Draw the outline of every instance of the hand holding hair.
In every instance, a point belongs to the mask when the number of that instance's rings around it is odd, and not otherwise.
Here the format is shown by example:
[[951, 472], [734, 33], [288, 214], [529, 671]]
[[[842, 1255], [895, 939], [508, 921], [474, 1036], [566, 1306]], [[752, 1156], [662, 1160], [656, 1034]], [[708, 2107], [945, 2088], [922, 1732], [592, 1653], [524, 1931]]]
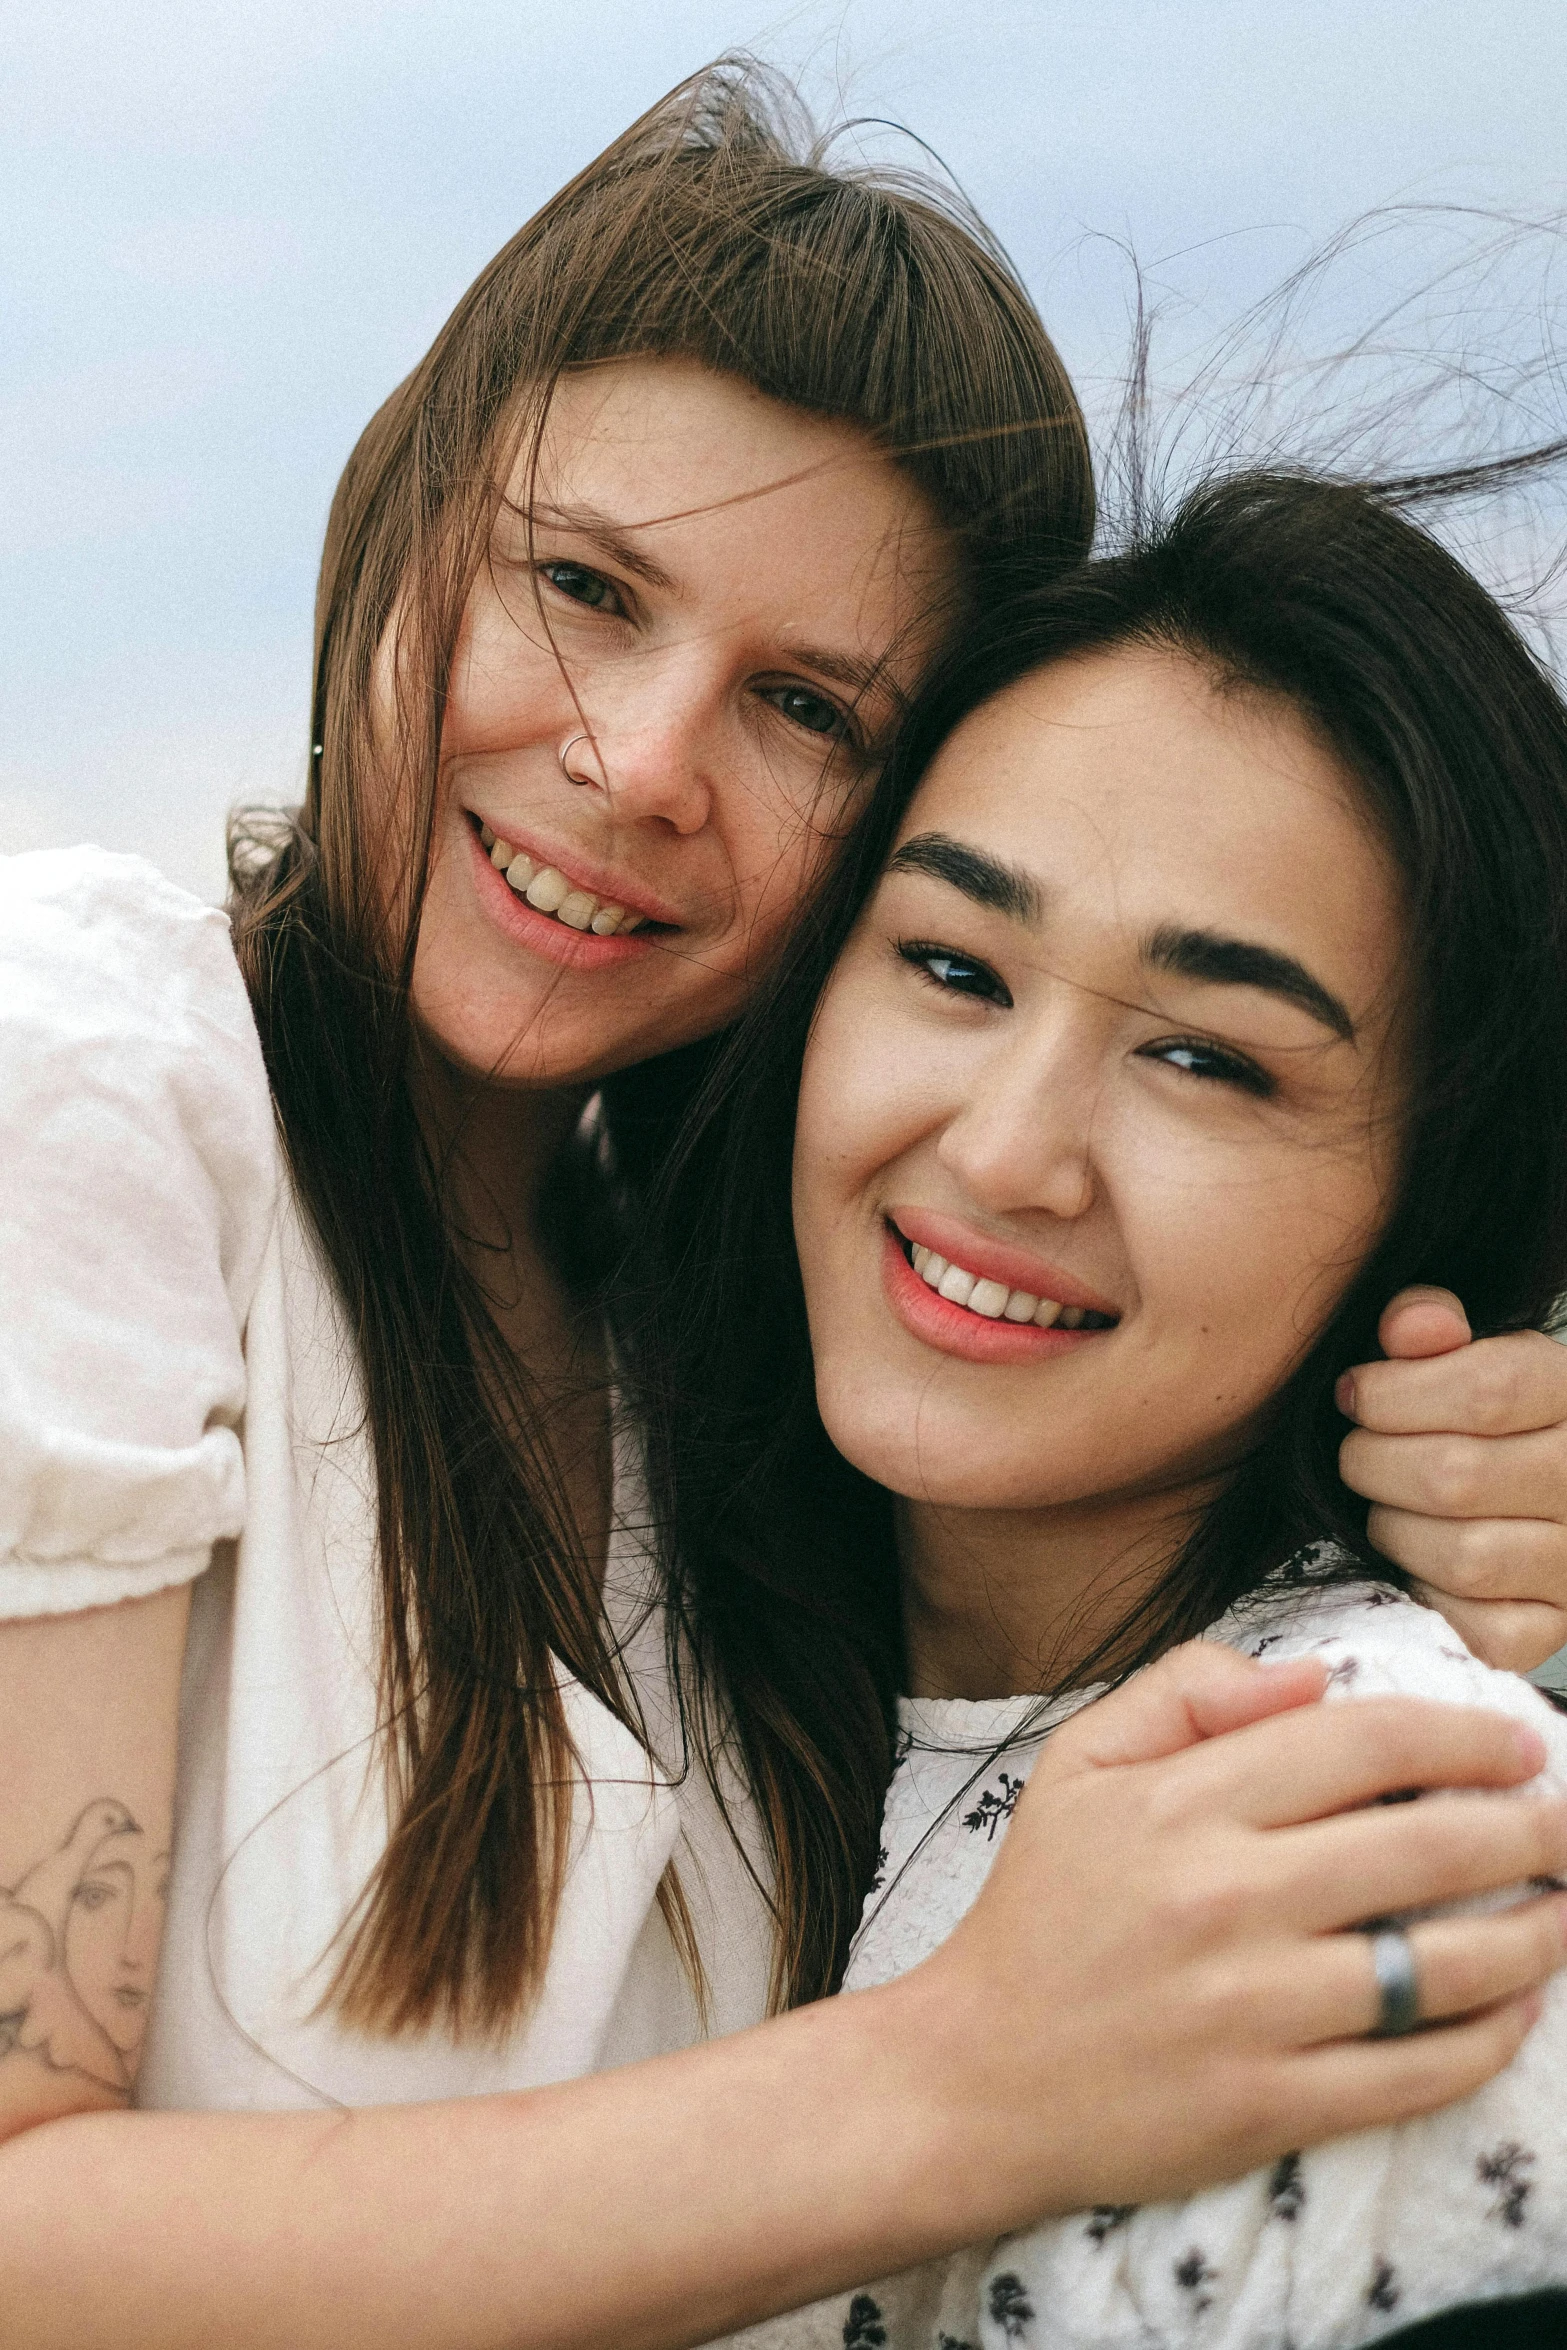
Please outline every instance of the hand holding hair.
[[1367, 1531], [1375, 1547], [1414, 1578], [1416, 1592], [1445, 1616], [1476, 1655], [1503, 1669], [1528, 1673], [1567, 1641], [1567, 1349], [1536, 1330], [1474, 1340], [1462, 1304], [1447, 1290], [1410, 1287], [1392, 1300], [1379, 1323], [1378, 1339], [1388, 1360], [1356, 1366], [1340, 1383], [1338, 1405], [1356, 1424], [1340, 1450], [1340, 1470], [1348, 1486], [1372, 1502]]

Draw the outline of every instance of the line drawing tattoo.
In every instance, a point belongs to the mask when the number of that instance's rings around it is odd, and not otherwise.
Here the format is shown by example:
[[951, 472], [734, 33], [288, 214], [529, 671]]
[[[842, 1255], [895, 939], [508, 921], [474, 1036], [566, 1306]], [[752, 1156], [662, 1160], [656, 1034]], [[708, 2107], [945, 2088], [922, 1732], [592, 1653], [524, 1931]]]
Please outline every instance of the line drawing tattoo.
[[103, 1796], [81, 1810], [61, 1844], [34, 1862], [11, 1888], [0, 1887], [0, 2061], [16, 2050], [55, 2072], [75, 2073], [121, 2096], [128, 2096], [144, 2039], [171, 1861], [119, 1800]]

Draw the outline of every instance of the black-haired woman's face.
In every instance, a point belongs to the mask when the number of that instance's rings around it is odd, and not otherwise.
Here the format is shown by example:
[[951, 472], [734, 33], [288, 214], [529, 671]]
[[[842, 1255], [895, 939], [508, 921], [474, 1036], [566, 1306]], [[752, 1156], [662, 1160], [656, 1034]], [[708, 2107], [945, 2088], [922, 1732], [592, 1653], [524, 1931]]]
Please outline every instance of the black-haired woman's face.
[[968, 719], [940, 754], [907, 815], [893, 859], [829, 983], [806, 1059], [796, 1153], [795, 1211], [822, 1410], [834, 1442], [863, 1470], [900, 1493], [960, 1507], [1031, 1508], [1121, 1491], [1175, 1487], [1231, 1459], [1354, 1275], [1391, 1207], [1399, 1160], [1402, 1053], [1396, 1005], [1404, 936], [1396, 877], [1336, 760], [1289, 707], [1216, 685], [1186, 657], [1132, 649], [1070, 660], [1024, 680]]

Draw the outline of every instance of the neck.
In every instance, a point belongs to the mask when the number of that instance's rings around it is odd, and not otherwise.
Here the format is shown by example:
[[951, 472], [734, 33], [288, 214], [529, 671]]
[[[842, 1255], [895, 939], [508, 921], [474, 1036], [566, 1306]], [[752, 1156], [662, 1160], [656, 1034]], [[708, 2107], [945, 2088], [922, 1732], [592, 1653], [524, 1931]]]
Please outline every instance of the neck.
[[418, 1114], [459, 1229], [459, 1244], [473, 1269], [493, 1288], [496, 1274], [507, 1264], [520, 1277], [554, 1286], [559, 1278], [545, 1247], [543, 1208], [550, 1179], [592, 1093], [588, 1086], [541, 1090], [505, 1088], [473, 1079], [425, 1046], [418, 1054], [410, 1080]]
[[910, 1692], [917, 1696], [994, 1697], [1073, 1688], [1087, 1659], [1112, 1643], [1093, 1669], [1096, 1680], [1120, 1662], [1113, 1643], [1117, 1630], [1167, 1569], [1215, 1489], [1208, 1480], [1150, 1493], [1104, 1496], [1042, 1510], [956, 1509], [900, 1500], [897, 1516]]

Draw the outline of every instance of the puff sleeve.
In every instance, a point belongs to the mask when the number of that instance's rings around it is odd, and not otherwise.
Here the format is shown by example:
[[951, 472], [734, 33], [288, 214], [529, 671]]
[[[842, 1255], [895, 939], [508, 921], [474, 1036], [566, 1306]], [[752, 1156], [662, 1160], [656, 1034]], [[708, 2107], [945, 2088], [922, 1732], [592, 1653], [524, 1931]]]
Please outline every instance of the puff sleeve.
[[203, 1572], [215, 1542], [238, 1534], [244, 1515], [245, 1321], [275, 1214], [279, 1168], [270, 1097], [256, 1029], [223, 914], [174, 887], [142, 860], [86, 849], [0, 858], [0, 1617], [63, 1613], [145, 1595]]

